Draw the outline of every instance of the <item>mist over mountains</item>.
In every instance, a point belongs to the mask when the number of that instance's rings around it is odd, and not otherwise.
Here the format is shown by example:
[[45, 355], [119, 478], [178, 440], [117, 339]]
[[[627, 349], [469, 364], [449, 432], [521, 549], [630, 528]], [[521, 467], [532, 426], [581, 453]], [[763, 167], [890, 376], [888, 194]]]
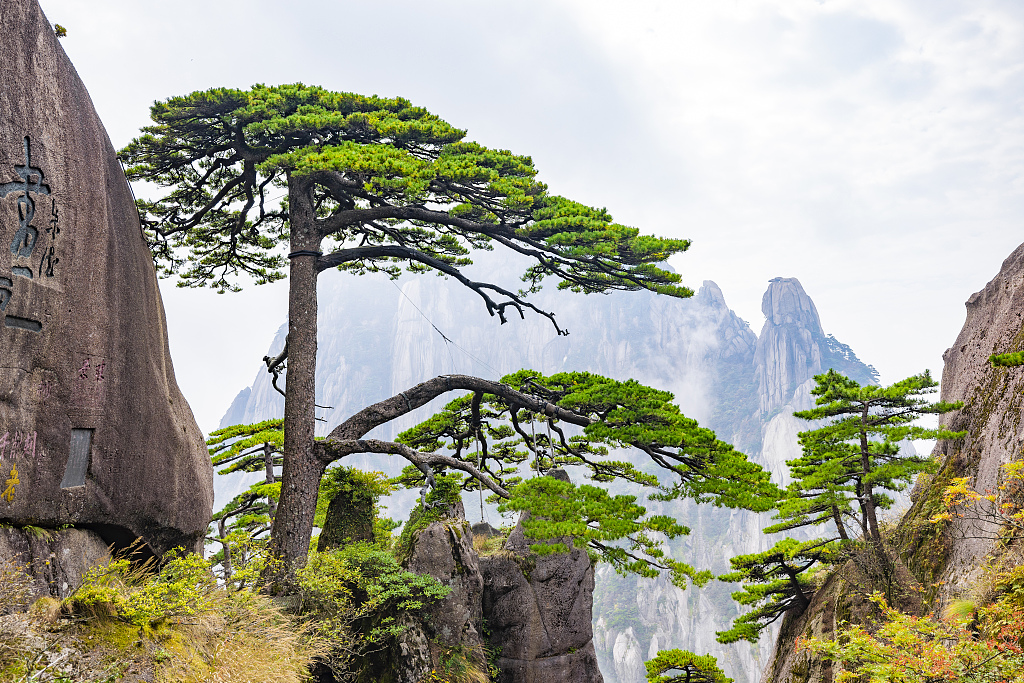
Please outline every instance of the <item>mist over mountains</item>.
[[[545, 373], [582, 369], [622, 380], [630, 379], [673, 392], [682, 410], [769, 469], [779, 483], [785, 483], [785, 461], [800, 455], [795, 433], [810, 427], [790, 413], [811, 407], [812, 376], [832, 367], [862, 383], [874, 383], [878, 375], [849, 348], [823, 331], [815, 305], [795, 278], [774, 278], [761, 301], [766, 319], [759, 335], [730, 309], [717, 284], [706, 280], [692, 299], [672, 299], [643, 291], [584, 296], [547, 288], [530, 299], [542, 309], [556, 311], [558, 323], [571, 334], [559, 337], [549, 321], [538, 315], [514, 316], [504, 325], [487, 316], [478, 295], [442, 277], [405, 275], [394, 283], [378, 273], [360, 277], [328, 273], [319, 286], [319, 350], [317, 364], [317, 403], [331, 408], [318, 410], [320, 436], [357, 410], [440, 374], [463, 373], [495, 379], [525, 367]], [[736, 586], [714, 582], [702, 589], [680, 590], [666, 581], [618, 577], [608, 566], [599, 566], [594, 601], [595, 645], [606, 682], [641, 683], [645, 680], [643, 661], [667, 647], [714, 653], [728, 676], [753, 683], [766, 663], [774, 633], [767, 633], [758, 645], [743, 643], [724, 646], [715, 642], [715, 631], [725, 630], [739, 611], [729, 596]], [[774, 541], [760, 532], [770, 522], [767, 515], [675, 502], [650, 504], [693, 529], [690, 535], [667, 544], [672, 555], [719, 573], [728, 569], [728, 557], [767, 549]], [[221, 427], [282, 416], [283, 400], [261, 367], [251, 387], [242, 390], [224, 415]], [[483, 253], [467, 274], [515, 288], [520, 265]], [[453, 397], [445, 397], [370, 434], [386, 440], [426, 418]], [[385, 456], [358, 456], [345, 459], [345, 464], [397, 474], [405, 464]], [[244, 476], [217, 477], [217, 507], [248, 485]], [[411, 490], [392, 497], [389, 514], [403, 520], [415, 495]], [[281, 326], [269, 349], [273, 356], [283, 347], [286, 325]]]

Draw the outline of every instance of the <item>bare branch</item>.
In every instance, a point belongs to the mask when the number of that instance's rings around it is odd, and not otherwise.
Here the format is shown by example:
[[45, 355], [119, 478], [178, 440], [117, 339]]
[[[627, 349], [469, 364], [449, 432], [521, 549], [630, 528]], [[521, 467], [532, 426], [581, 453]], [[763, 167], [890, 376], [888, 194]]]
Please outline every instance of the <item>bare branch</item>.
[[[558, 326], [554, 314], [543, 310], [524, 300], [517, 294], [493, 284], [470, 280], [458, 269], [446, 262], [416, 249], [397, 245], [381, 245], [379, 246], [356, 247], [339, 250], [317, 259], [318, 272], [347, 263], [372, 258], [396, 258], [419, 262], [454, 278], [468, 288], [474, 291], [483, 299], [488, 312], [492, 316], [497, 315], [503, 325], [507, 321], [505, 310], [510, 307], [515, 308], [521, 318], [525, 318], [524, 309], [529, 309], [549, 319], [560, 336], [569, 333]], [[490, 290], [510, 300], [498, 304], [484, 290]]]
[[363, 440], [334, 440], [329, 438], [323, 441], [317, 442], [322, 452], [333, 460], [355, 453], [373, 453], [399, 455], [425, 472], [423, 465], [430, 466], [438, 465], [465, 472], [479, 481], [498, 496], [508, 499], [510, 495], [508, 491], [496, 483], [471, 464], [445, 455], [420, 452], [404, 444], [373, 439]]
[[465, 375], [442, 375], [417, 385], [390, 398], [367, 407], [346, 420], [334, 429], [327, 438], [336, 441], [359, 439], [375, 427], [388, 422], [419, 408], [435, 398], [448, 392], [458, 390], [479, 391], [496, 396], [513, 405], [563, 421], [585, 427], [595, 422], [592, 418], [568, 410], [532, 395], [515, 390], [506, 384]]

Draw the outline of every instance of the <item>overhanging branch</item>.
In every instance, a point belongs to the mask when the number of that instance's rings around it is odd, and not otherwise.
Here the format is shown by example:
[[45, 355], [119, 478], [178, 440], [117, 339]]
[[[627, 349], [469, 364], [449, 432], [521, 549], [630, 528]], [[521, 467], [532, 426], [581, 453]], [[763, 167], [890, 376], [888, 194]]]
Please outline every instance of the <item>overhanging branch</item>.
[[[525, 318], [524, 309], [529, 309], [549, 319], [559, 335], [569, 334], [558, 326], [554, 314], [543, 310], [524, 300], [515, 293], [494, 284], [470, 280], [458, 269], [447, 262], [415, 249], [398, 245], [380, 245], [342, 249], [321, 257], [317, 261], [318, 272], [347, 263], [374, 258], [394, 258], [415, 261], [452, 277], [468, 288], [477, 293], [483, 300], [490, 316], [497, 315], [503, 324], [507, 321], [505, 310], [510, 307], [515, 308], [521, 318]], [[487, 289], [509, 299], [498, 304], [488, 295]]]

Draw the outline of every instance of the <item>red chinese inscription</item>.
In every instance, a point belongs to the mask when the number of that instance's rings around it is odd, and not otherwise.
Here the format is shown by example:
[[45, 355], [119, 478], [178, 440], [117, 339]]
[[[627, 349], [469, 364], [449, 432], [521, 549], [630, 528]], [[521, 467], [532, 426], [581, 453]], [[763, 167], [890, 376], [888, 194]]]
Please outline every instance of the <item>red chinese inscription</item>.
[[11, 459], [21, 457], [26, 457], [30, 459], [34, 459], [36, 454], [37, 434], [35, 431], [30, 432], [12, 431], [5, 431], [0, 438], [0, 459], [7, 458]]

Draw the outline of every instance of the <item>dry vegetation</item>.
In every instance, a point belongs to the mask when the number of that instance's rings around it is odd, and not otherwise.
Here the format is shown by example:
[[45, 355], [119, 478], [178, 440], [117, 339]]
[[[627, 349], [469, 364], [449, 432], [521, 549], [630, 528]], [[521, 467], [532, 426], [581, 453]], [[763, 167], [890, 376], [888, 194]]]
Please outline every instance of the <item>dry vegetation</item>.
[[45, 596], [28, 605], [32, 581], [13, 564], [0, 568], [0, 591], [7, 614], [0, 616], [0, 682], [49, 683], [135, 681], [179, 683], [203, 681], [261, 683], [298, 683], [307, 679], [307, 667], [323, 649], [322, 644], [308, 637], [304, 629], [278, 609], [269, 598], [249, 591], [228, 591], [216, 585], [202, 560], [194, 556], [174, 560], [159, 574], [142, 571], [121, 560], [90, 572], [81, 588], [63, 602]]

